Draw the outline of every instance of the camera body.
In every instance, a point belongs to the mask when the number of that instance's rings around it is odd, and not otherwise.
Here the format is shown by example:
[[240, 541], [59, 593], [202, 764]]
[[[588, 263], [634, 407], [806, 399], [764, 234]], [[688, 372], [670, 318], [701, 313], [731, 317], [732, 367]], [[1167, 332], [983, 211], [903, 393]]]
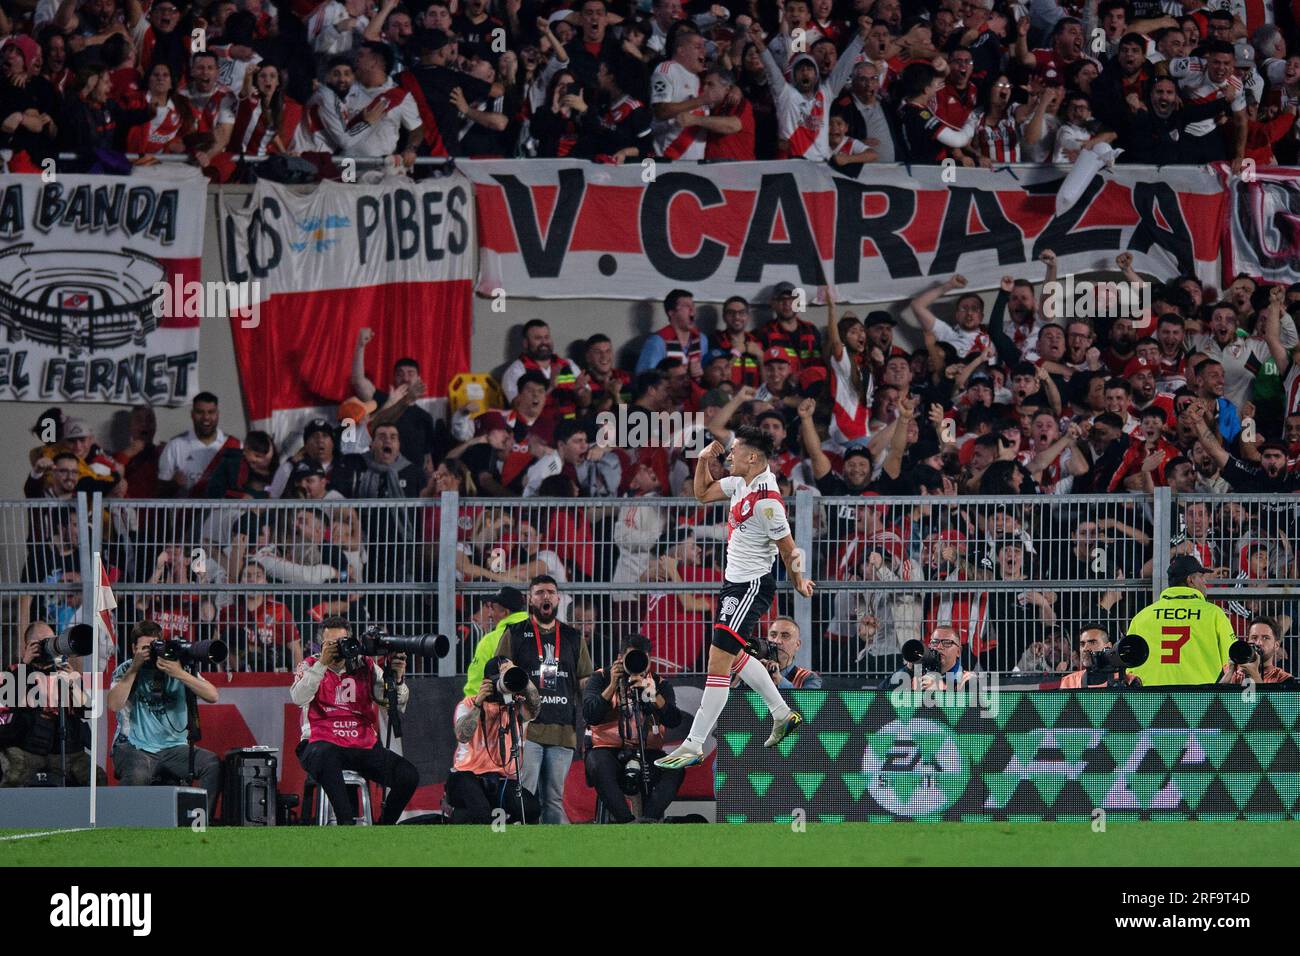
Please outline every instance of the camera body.
[[156, 665], [158, 660], [176, 661], [185, 666], [209, 663], [216, 664], [222, 663], [228, 655], [227, 644], [218, 640], [190, 642], [174, 639], [155, 639], [150, 644], [150, 664]]
[[515, 695], [522, 693], [528, 685], [528, 675], [521, 667], [501, 658], [493, 658], [486, 663], [483, 677], [493, 683], [494, 691], [487, 699], [491, 702], [501, 704], [510, 703]]
[[904, 660], [910, 664], [919, 665], [916, 676], [931, 674], [942, 675], [944, 670], [942, 659], [937, 649], [925, 647], [920, 640], [912, 639], [905, 642], [901, 650]]

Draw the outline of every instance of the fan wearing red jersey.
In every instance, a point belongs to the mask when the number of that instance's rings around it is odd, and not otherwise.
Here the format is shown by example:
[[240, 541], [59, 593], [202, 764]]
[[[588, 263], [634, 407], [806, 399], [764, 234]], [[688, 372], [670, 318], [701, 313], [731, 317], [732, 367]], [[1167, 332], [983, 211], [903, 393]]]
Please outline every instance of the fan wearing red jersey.
[[785, 564], [797, 593], [809, 599], [816, 585], [804, 575], [803, 555], [796, 550], [782, 499], [768, 462], [773, 450], [771, 437], [757, 427], [738, 427], [726, 463], [730, 474], [720, 480], [712, 478], [711, 465], [725, 450], [716, 440], [698, 456], [693, 491], [701, 504], [730, 499], [724, 581], [713, 626], [705, 691], [688, 738], [674, 752], [655, 761], [656, 766], [678, 770], [702, 762], [704, 741], [711, 733], [728, 698], [732, 673], [736, 673], [766, 701], [775, 723], [765, 745], [772, 748], [805, 720], [785, 703], [764, 665], [746, 652], [763, 613], [771, 606], [775, 592], [774, 563], [778, 553]]

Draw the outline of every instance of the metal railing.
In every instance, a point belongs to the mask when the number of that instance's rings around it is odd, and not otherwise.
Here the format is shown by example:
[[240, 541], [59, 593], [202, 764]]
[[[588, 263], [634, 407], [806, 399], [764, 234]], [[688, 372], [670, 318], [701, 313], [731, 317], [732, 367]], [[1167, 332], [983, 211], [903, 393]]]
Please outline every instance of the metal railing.
[[[22, 628], [34, 618], [65, 628], [93, 601], [92, 584], [81, 572], [99, 550], [115, 591], [119, 658], [133, 624], [152, 617], [169, 637], [223, 639], [230, 647], [229, 669], [286, 670], [314, 649], [321, 620], [333, 614], [403, 636], [446, 634], [453, 652], [439, 661], [413, 661], [413, 673], [462, 673], [478, 638], [495, 624], [493, 596], [505, 585], [524, 591], [534, 574], [549, 573], [561, 584], [561, 617], [586, 635], [597, 667], [608, 661], [624, 638], [640, 632], [651, 639], [658, 668], [668, 674], [701, 674], [726, 547], [726, 508], [685, 498], [461, 498], [449, 492], [434, 500], [146, 501], [112, 499], [0, 502], [0, 653], [12, 662]], [[777, 597], [759, 625], [762, 634], [777, 614], [793, 616], [804, 638], [795, 660], [822, 673], [874, 679], [897, 668], [903, 643], [945, 623], [957, 629], [969, 664], [993, 671], [1052, 672], [1073, 668], [1076, 635], [1084, 623], [1101, 622], [1115, 635], [1162, 587], [1170, 555], [1189, 552], [1221, 572], [1210, 590], [1243, 634], [1251, 615], [1278, 617], [1292, 662], [1300, 607], [1300, 566], [1296, 559], [1300, 501], [1291, 496], [1173, 496], [1164, 487], [1152, 495], [984, 497], [828, 498], [803, 491], [786, 502], [796, 545], [804, 550], [818, 590], [811, 600], [796, 596], [779, 563]]]

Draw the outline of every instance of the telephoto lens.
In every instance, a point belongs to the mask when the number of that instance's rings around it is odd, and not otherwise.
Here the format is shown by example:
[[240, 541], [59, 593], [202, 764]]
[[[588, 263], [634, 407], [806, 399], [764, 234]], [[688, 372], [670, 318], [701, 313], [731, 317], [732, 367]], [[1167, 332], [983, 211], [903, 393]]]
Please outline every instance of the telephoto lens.
[[1256, 656], [1254, 647], [1246, 641], [1236, 640], [1230, 645], [1229, 652], [1230, 660], [1235, 664], [1240, 665], [1244, 665], [1252, 662]]
[[630, 676], [637, 676], [647, 672], [649, 665], [649, 659], [646, 653], [638, 648], [632, 648], [625, 654], [623, 663], [625, 672]]
[[220, 664], [228, 658], [228, 646], [220, 640], [203, 640], [187, 644], [178, 642], [179, 646], [178, 650], [180, 659], [187, 663]]
[[50, 660], [65, 656], [84, 656], [91, 652], [93, 645], [93, 629], [87, 624], [77, 624], [64, 633], [45, 639], [41, 644], [40, 655]]
[[1116, 651], [1120, 660], [1126, 668], [1140, 667], [1149, 658], [1149, 646], [1143, 637], [1131, 633], [1120, 639], [1116, 647]]

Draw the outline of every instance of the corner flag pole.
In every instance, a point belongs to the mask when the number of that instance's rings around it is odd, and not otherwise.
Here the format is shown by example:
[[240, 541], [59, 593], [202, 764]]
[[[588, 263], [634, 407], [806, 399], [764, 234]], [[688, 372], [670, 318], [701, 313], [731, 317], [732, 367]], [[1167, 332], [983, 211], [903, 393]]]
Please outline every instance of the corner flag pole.
[[89, 826], [94, 829], [97, 825], [97, 796], [99, 720], [102, 715], [103, 700], [100, 685], [103, 677], [99, 670], [99, 649], [102, 623], [101, 618], [101, 594], [103, 574], [100, 551], [95, 551], [94, 556], [95, 599], [92, 615], [93, 640], [91, 669], [90, 673], [92, 693], [90, 731], [91, 736], [89, 782], [90, 797], [89, 814]]

